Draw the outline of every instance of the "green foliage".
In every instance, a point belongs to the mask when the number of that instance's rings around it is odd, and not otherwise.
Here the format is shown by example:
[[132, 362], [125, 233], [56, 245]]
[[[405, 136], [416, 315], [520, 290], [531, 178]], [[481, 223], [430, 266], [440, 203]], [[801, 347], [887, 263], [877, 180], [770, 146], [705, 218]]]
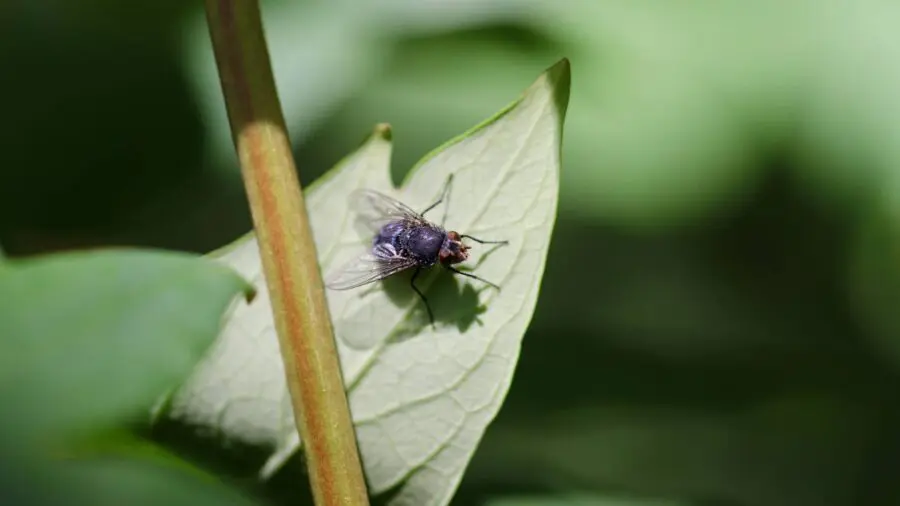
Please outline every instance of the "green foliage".
[[544, 497], [505, 497], [489, 501], [485, 506], [694, 506], [689, 502], [662, 500], [648, 500], [624, 497], [620, 498], [586, 494], [572, 494], [568, 495]]
[[[128, 422], [146, 420], [150, 409], [162, 394], [184, 378], [218, 333], [222, 313], [241, 291], [249, 297], [254, 292], [240, 277], [222, 266], [187, 254], [130, 250], [103, 251], [54, 255], [34, 259], [9, 261], [0, 271], [0, 404], [5, 412], [0, 423], [0, 481], [4, 497], [31, 497], [25, 504], [73, 504], [127, 504], [168, 502], [193, 505], [195, 500], [219, 505], [231, 493], [203, 483], [173, 467], [174, 457], [145, 462], [107, 455], [79, 458], [78, 443]], [[55, 487], [43, 488], [42, 480], [53, 480]], [[235, 498], [224, 503], [241, 504]]]
[[[465, 2], [378, 0], [361, 2], [265, 1], [268, 38], [303, 181], [308, 185], [358, 146], [360, 137], [376, 123], [389, 122], [397, 139], [391, 159], [396, 183], [425, 152], [490, 114], [539, 71], [564, 54], [573, 61], [573, 89], [567, 122], [558, 217], [540, 296], [507, 399], [465, 473], [454, 505], [483, 505], [489, 498], [565, 496], [569, 491], [734, 506], [829, 506], [896, 504], [900, 413], [896, 389], [900, 350], [898, 173], [898, 3], [882, 0], [764, 0], [753, 2], [675, 2], [508, 0]], [[0, 63], [11, 71], [0, 83], [6, 103], [0, 134], [0, 242], [10, 256], [94, 244], [144, 244], [206, 253], [251, 229], [199, 4], [91, 1], [84, 10], [53, 0], [42, 10], [31, 0], [0, 1]], [[197, 452], [240, 477], [255, 478], [257, 460], [213, 443]], [[265, 487], [287, 504], [297, 500], [300, 470], [295, 462]], [[185, 453], [200, 444], [186, 435], [165, 441]], [[277, 394], [261, 379], [254, 399]]]

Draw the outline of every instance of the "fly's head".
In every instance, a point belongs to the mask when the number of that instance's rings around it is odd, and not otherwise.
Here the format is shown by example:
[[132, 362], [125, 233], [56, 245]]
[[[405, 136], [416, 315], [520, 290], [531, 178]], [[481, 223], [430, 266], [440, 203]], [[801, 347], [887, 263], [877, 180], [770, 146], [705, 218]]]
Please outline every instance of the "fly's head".
[[468, 257], [468, 251], [469, 247], [464, 244], [459, 234], [454, 231], [449, 231], [439, 253], [439, 261], [443, 264], [449, 265], [464, 262]]

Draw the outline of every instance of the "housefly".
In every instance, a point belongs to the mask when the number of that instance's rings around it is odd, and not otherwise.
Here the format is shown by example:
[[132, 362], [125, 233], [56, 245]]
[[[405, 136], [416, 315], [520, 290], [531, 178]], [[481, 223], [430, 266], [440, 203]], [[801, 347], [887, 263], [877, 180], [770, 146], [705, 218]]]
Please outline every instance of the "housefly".
[[[458, 270], [453, 265], [467, 260], [470, 246], [463, 243], [463, 238], [482, 244], [494, 244], [507, 245], [508, 241], [483, 240], [469, 235], [447, 230], [443, 227], [449, 202], [449, 194], [453, 177], [451, 173], [440, 198], [420, 213], [392, 198], [374, 190], [358, 190], [351, 195], [352, 202], [361, 220], [374, 235], [370, 250], [350, 262], [327, 277], [325, 283], [328, 288], [338, 290], [347, 290], [380, 280], [411, 268], [415, 268], [410, 280], [410, 285], [425, 305], [432, 327], [434, 323], [433, 313], [427, 299], [415, 283], [420, 272], [438, 263], [452, 273], [481, 281], [499, 290], [499, 286], [476, 275]], [[425, 219], [425, 214], [446, 200], [444, 218], [440, 226]]]

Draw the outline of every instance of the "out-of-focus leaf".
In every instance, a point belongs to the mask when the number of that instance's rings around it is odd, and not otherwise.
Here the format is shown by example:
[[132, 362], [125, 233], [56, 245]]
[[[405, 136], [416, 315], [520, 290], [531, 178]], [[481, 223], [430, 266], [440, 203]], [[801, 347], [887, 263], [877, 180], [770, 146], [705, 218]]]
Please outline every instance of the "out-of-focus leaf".
[[[896, 209], [900, 184], [900, 141], [894, 134], [900, 109], [900, 100], [896, 92], [900, 83], [900, 32], [894, 30], [890, 21], [900, 15], [900, 5], [894, 2], [867, 0], [856, 4], [833, 2], [828, 9], [817, 10], [821, 17], [803, 25], [818, 27], [819, 38], [815, 42], [816, 51], [811, 59], [806, 91], [801, 102], [802, 124], [799, 138], [800, 172], [807, 184], [827, 198], [840, 203], [856, 202], [861, 198], [871, 201], [872, 194]], [[817, 11], [807, 8], [806, 16]]]
[[218, 505], [248, 506], [255, 503], [208, 474], [198, 472], [185, 472], [180, 468], [161, 465], [155, 462], [109, 456], [61, 460], [41, 460], [21, 459], [15, 462], [0, 460], [0, 497], [5, 503], [26, 506], [70, 506], [159, 505], [209, 506]]
[[579, 408], [493, 427], [492, 437], [485, 441], [472, 465], [470, 476], [519, 481], [526, 475], [533, 486], [564, 490], [624, 490], [647, 497], [699, 498], [712, 503], [781, 506], [841, 506], [854, 503], [856, 483], [848, 478], [864, 462], [873, 439], [870, 429], [878, 414], [861, 402], [813, 392], [798, 392], [749, 405], [744, 409], [718, 410], [674, 405], [609, 402], [604, 406]]
[[[109, 457], [70, 460], [57, 467], [63, 480], [70, 480], [70, 488], [67, 495], [77, 497], [81, 504], [94, 506], [143, 505], [182, 505], [186, 506], [205, 505], [223, 505], [248, 506], [255, 503], [207, 475], [199, 478], [197, 473], [186, 473], [177, 469], [139, 460]], [[61, 504], [72, 504], [66, 501]]]
[[[420, 279], [418, 286], [428, 294], [438, 325], [432, 330], [420, 301], [408, 287], [410, 273], [353, 291], [330, 291], [328, 296], [357, 434], [371, 490], [375, 494], [400, 486], [391, 504], [445, 504], [453, 493], [484, 430], [497, 413], [511, 381], [522, 337], [534, 310], [555, 217], [562, 128], [569, 92], [569, 64], [564, 60], [543, 74], [518, 100], [495, 117], [429, 155], [411, 175], [401, 191], [392, 188], [389, 176], [390, 141], [384, 128], [308, 191], [307, 202], [324, 272], [329, 272], [364, 252], [371, 239], [356, 228], [347, 202], [353, 189], [368, 188], [391, 193], [415, 209], [423, 209], [440, 196], [449, 174], [455, 175], [446, 226], [478, 237], [510, 240], [506, 247], [479, 246], [471, 264], [480, 275], [503, 286], [501, 292], [436, 271]], [[172, 401], [173, 416], [222, 430], [223, 434], [249, 442], [269, 444], [277, 450], [262, 473], [270, 474], [299, 447], [265, 292], [262, 288], [258, 304], [237, 307], [211, 356]], [[251, 237], [216, 254], [221, 260], [262, 285], [256, 241]]]
[[5, 438], [24, 434], [43, 435], [58, 431], [78, 433], [103, 427], [148, 409], [159, 395], [182, 380], [217, 335], [221, 316], [240, 291], [250, 294], [253, 289], [229, 269], [208, 260], [185, 254], [131, 250], [109, 250], [56, 255], [35, 259], [11, 261], [0, 271], [0, 403], [6, 410], [1, 423]]
[[[766, 4], [763, 12], [779, 11], [778, 20], [736, 3], [713, 10], [705, 3], [639, 5], [626, 2], [531, 2], [519, 12], [519, 34], [531, 32], [548, 44], [532, 44], [508, 36], [507, 25], [472, 42], [474, 34], [463, 32], [454, 37], [440, 34], [408, 42], [405, 49], [396, 53], [396, 64], [358, 95], [335, 122], [334, 136], [340, 136], [378, 111], [401, 132], [440, 117], [434, 128], [416, 133], [422, 144], [439, 129], [463, 120], [523, 69], [557, 51], [575, 52], [583, 81], [572, 98], [574, 106], [568, 132], [574, 137], [566, 145], [567, 170], [562, 174], [563, 207], [568, 212], [632, 225], [677, 223], [741, 203], [747, 187], [756, 181], [753, 129], [760, 109], [781, 113], [786, 91], [795, 89], [796, 73], [789, 64], [796, 37], [778, 40], [782, 45], [761, 43], [760, 26], [788, 26], [796, 9]], [[726, 40], [730, 51], [721, 51], [715, 40]]]
[[[293, 137], [300, 139], [340, 101], [360, 87], [368, 76], [377, 69], [388, 48], [385, 42], [378, 39], [366, 19], [359, 16], [357, 8], [342, 8], [334, 3], [276, 1], [262, 3], [264, 23], [277, 87], [287, 123]], [[187, 28], [185, 63], [192, 69], [195, 89], [210, 136], [209, 153], [211, 162], [221, 167], [235, 167], [232, 143], [217, 70], [204, 14], [199, 11], [189, 20]]]
[[897, 316], [897, 303], [900, 286], [900, 219], [882, 214], [883, 209], [879, 208], [864, 214], [868, 219], [856, 237], [852, 256], [846, 272], [846, 284], [849, 290], [851, 308], [856, 313], [871, 339], [870, 343], [879, 356], [889, 360], [896, 367], [900, 367], [900, 320]]
[[618, 497], [603, 495], [579, 494], [563, 494], [555, 496], [538, 496], [506, 497], [490, 500], [486, 506], [691, 506], [695, 503], [686, 501], [647, 499], [624, 496]]
[[[793, 149], [799, 139], [803, 178], [816, 190], [847, 197], [884, 188], [884, 199], [900, 194], [895, 190], [900, 145], [889, 136], [899, 103], [896, 99], [900, 38], [888, 20], [896, 18], [895, 4], [873, 0], [850, 4], [804, 0], [718, 3], [699, 0], [677, 3], [527, 1], [497, 30], [473, 43], [471, 34], [424, 33], [393, 55], [397, 63], [371, 81], [335, 119], [323, 144], [355, 142], [346, 135], [370, 121], [374, 111], [393, 124], [400, 135], [427, 121], [435, 126], [414, 132], [417, 145], [405, 144], [399, 156], [412, 156], [477, 108], [523, 68], [562, 49], [579, 64], [580, 86], [572, 98], [574, 106], [568, 122], [566, 150], [567, 167], [561, 182], [563, 212], [630, 226], [663, 226], [711, 219], [744, 203], [754, 191], [760, 169], [770, 157]], [[545, 36], [551, 47], [535, 49], [508, 34], [509, 23]], [[422, 8], [416, 19], [426, 26], [440, 25], [440, 12]]]
[[[301, 141], [343, 102], [364, 88], [369, 80], [383, 70], [385, 61], [393, 52], [396, 41], [405, 35], [479, 25], [520, 16], [523, 8], [535, 0], [497, 0], [473, 2], [409, 2], [405, 0], [380, 0], [376, 2], [351, 2], [269, 1], [261, 5], [275, 78], [286, 120], [293, 138]], [[233, 148], [205, 19], [198, 11], [186, 26], [186, 65], [193, 69], [194, 83], [211, 136], [210, 159], [220, 166], [233, 167]]]

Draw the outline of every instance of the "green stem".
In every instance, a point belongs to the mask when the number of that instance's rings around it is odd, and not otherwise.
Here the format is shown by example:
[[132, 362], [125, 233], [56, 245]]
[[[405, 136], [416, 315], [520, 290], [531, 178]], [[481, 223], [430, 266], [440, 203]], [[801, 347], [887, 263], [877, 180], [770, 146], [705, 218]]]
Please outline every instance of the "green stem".
[[303, 443], [314, 498], [317, 505], [369, 505], [340, 368], [315, 248], [271, 68], [257, 0], [205, 0], [207, 17], [234, 142], [249, 200], [296, 421]]

